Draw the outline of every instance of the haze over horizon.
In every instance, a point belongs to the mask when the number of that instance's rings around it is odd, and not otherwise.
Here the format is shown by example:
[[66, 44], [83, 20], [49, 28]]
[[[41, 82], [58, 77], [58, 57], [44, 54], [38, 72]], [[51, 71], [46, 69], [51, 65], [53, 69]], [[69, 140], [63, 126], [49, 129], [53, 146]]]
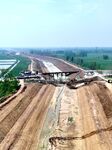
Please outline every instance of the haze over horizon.
[[112, 47], [112, 21], [111, 17], [112, 13], [112, 1], [110, 0], [53, 0], [5, 0], [0, 2], [0, 47]]

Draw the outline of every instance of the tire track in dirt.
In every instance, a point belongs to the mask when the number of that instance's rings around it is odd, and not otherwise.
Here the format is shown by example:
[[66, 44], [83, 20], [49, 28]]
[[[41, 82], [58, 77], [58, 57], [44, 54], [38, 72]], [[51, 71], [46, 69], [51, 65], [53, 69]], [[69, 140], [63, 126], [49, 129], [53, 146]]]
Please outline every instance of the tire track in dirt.
[[49, 140], [50, 144], [56, 147], [56, 140], [61, 141], [59, 140], [63, 141], [76, 140], [83, 140], [87, 138], [91, 138], [90, 137], [95, 135], [96, 134], [100, 134], [98, 133], [110, 131], [112, 130], [112, 126], [110, 126], [110, 127], [98, 130], [94, 131], [90, 131], [92, 132], [86, 134], [79, 137], [53, 137], [49, 138]]

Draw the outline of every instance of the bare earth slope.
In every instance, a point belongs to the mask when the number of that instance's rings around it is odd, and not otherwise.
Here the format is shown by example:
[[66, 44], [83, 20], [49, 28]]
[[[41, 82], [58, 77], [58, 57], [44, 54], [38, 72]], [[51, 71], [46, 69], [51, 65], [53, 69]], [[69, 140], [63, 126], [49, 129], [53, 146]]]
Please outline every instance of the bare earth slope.
[[112, 135], [111, 131], [112, 129], [112, 125], [110, 121], [109, 121], [112, 116], [112, 91], [108, 88], [108, 84], [106, 85], [103, 83], [96, 82], [84, 87], [82, 87], [76, 90], [71, 90], [66, 87], [64, 91], [64, 94], [61, 101], [61, 107], [60, 111], [59, 122], [56, 129], [49, 140], [51, 149], [62, 150], [68, 149], [73, 150], [111, 150], [112, 146]]
[[44, 85], [44, 86], [37, 84], [29, 84], [25, 92], [21, 94], [15, 99], [1, 110], [0, 111], [0, 142], [1, 142], [0, 146], [0, 150], [19, 149], [17, 150], [24, 149], [35, 149], [37, 148], [39, 135], [41, 131], [46, 114], [50, 101], [54, 91], [54, 87], [51, 85]]
[[[66, 86], [61, 88], [57, 86], [54, 95], [52, 99], [52, 103], [50, 106], [50, 108], [40, 137], [38, 150], [44, 149], [44, 150], [48, 149], [49, 150], [85, 150], [111, 150], [112, 148], [112, 93], [112, 85], [105, 82], [95, 82], [77, 89], [70, 89]], [[66, 66], [61, 62], [57, 60], [51, 59], [46, 57], [46, 60], [49, 61], [62, 70], [66, 70], [70, 67], [67, 63]], [[76, 68], [71, 68], [74, 69]]]

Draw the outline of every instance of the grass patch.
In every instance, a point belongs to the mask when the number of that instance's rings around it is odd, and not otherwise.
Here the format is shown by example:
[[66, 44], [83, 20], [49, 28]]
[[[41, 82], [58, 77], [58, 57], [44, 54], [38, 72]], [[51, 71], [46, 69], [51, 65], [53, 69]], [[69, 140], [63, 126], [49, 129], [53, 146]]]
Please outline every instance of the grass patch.
[[68, 123], [72, 123], [74, 121], [73, 117], [68, 117]]
[[28, 57], [20, 56], [15, 56], [15, 59], [20, 61], [17, 65], [10, 73], [10, 75], [14, 76], [18, 76], [22, 70], [23, 71], [28, 70], [28, 66], [29, 66], [31, 62], [30, 59], [26, 58]]

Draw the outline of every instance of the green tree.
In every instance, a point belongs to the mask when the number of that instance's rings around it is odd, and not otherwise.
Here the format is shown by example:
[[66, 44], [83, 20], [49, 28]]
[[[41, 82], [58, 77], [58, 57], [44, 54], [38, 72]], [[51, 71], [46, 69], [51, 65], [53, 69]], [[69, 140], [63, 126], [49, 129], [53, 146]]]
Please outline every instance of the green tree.
[[69, 59], [69, 56], [66, 56], [66, 60], [69, 61], [70, 57]]
[[71, 62], [74, 62], [74, 57], [71, 57]]
[[110, 59], [109, 58], [109, 56], [107, 55], [103, 55], [103, 59], [106, 60]]

